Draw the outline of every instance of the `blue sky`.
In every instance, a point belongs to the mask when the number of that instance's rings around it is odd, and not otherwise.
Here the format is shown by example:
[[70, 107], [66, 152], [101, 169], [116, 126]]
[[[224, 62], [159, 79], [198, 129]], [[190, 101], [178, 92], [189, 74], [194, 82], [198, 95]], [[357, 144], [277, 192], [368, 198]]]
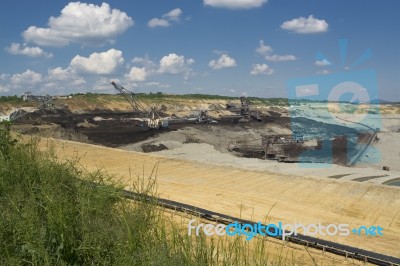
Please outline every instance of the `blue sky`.
[[[35, 94], [57, 95], [81, 92], [95, 92], [114, 93], [109, 81], [115, 80], [122, 85], [137, 92], [204, 93], [235, 96], [246, 95], [265, 97], [286, 97], [286, 82], [293, 78], [327, 75], [369, 69], [376, 71], [379, 97], [388, 100], [400, 100], [399, 73], [400, 22], [397, 17], [400, 6], [399, 1], [344, 0], [182, 0], [112, 1], [69, 2], [65, 1], [17, 1], [3, 0], [0, 12], [1, 29], [0, 34], [0, 95], [19, 95], [26, 91], [31, 91]], [[338, 39], [348, 39], [347, 62], [342, 67]], [[373, 56], [359, 66], [349, 67], [369, 48]], [[326, 56], [326, 60], [317, 57], [318, 51]]]

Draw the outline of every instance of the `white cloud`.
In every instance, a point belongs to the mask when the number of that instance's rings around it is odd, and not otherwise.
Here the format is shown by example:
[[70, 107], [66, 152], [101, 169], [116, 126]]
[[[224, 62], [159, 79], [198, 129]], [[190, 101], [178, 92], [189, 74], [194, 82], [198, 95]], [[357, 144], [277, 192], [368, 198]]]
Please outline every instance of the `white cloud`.
[[228, 8], [231, 9], [248, 9], [253, 8], [260, 7], [264, 4], [267, 3], [267, 0], [203, 0], [204, 4], [207, 5], [214, 7]]
[[70, 70], [71, 69], [64, 69], [60, 67], [55, 67], [57, 68], [49, 69], [48, 70], [48, 79], [51, 80], [67, 80], [71, 78], [72, 74]]
[[170, 26], [170, 25], [169, 21], [165, 19], [154, 18], [152, 19], [148, 22], [148, 26], [152, 28], [157, 27], [166, 27]]
[[[190, 77], [195, 75], [191, 66], [191, 65], [195, 63], [194, 59], [190, 58], [186, 58], [182, 55], [178, 55], [174, 53], [171, 53], [161, 58], [158, 63], [155, 62], [149, 59], [147, 55], [143, 57], [135, 57], [130, 61], [136, 65], [130, 67], [128, 64], [129, 72], [125, 75], [125, 79], [129, 82], [141, 82], [139, 86], [148, 86], [145, 84], [150, 84], [154, 87], [154, 83], [150, 83], [155, 81], [151, 81], [145, 82], [152, 76], [163, 74], [182, 74], [184, 79], [186, 80]], [[156, 87], [164, 87], [162, 84]]]
[[312, 15], [311, 14], [308, 18], [302, 17], [297, 18], [289, 21], [285, 21], [281, 26], [281, 28], [290, 31], [297, 33], [304, 34], [322, 33], [327, 31], [328, 29], [328, 23], [324, 20], [317, 19]]
[[265, 45], [263, 40], [260, 40], [259, 43], [259, 47], [256, 48], [256, 52], [261, 55], [262, 55], [266, 56], [265, 55], [273, 53], [273, 50], [271, 46], [269, 46]]
[[53, 93], [56, 91], [60, 92], [61, 91], [66, 92], [72, 90], [80, 90], [85, 89], [86, 81], [83, 77], [79, 76], [75, 73], [69, 68], [63, 69], [60, 67], [56, 67], [56, 68], [47, 70], [48, 74], [42, 85], [42, 91], [45, 91]]
[[296, 60], [296, 57], [293, 55], [278, 55], [275, 54], [271, 55], [266, 55], [265, 58], [268, 61], [277, 62], [292, 61]]
[[[158, 63], [155, 62], [149, 59], [150, 58], [146, 55], [143, 57], [134, 57], [131, 61], [132, 63], [140, 65], [144, 67], [145, 67], [147, 72], [152, 74], [156, 72], [157, 72], [158, 68], [159, 68]], [[128, 68], [130, 67], [128, 64]]]
[[0, 92], [7, 92], [10, 90], [8, 88], [0, 84]]
[[27, 85], [30, 86], [38, 83], [42, 81], [42, 74], [35, 72], [29, 69], [26, 70], [26, 71], [22, 73], [14, 74], [10, 77], [10, 81], [12, 85], [19, 86]]
[[145, 58], [139, 57], [134, 57], [131, 61], [134, 63], [143, 63], [147, 61], [148, 60], [149, 60], [146, 56]]
[[6, 84], [2, 84], [7, 90], [12, 89], [17, 93], [21, 93], [22, 90], [33, 90], [39, 94], [43, 94], [47, 93], [54, 94], [63, 90], [63, 93], [76, 89], [82, 90], [86, 82], [83, 77], [79, 76], [75, 73], [69, 68], [64, 69], [59, 67], [47, 69], [47, 76], [29, 69], [22, 73], [18, 73], [11, 75], [6, 75], [3, 80]]
[[170, 88], [170, 85], [168, 84], [163, 84], [159, 82], [155, 81], [150, 81], [152, 82], [147, 82], [143, 83], [143, 86], [146, 87], [163, 88]]
[[176, 8], [163, 15], [163, 18], [166, 18], [170, 20], [178, 21], [180, 20], [180, 16], [181, 16], [183, 12], [182, 11], [180, 8]]
[[122, 51], [111, 49], [107, 51], [100, 53], [93, 53], [88, 57], [83, 57], [78, 55], [73, 58], [70, 65], [72, 69], [78, 72], [82, 72], [94, 74], [110, 74], [114, 72], [117, 68], [123, 64], [124, 60], [122, 56]]
[[138, 67], [132, 67], [130, 71], [125, 77], [131, 81], [136, 82], [142, 82], [146, 80], [148, 76], [148, 73], [145, 67], [140, 68]]
[[328, 74], [331, 72], [329, 70], [323, 69], [325, 70], [317, 71], [317, 74], [324, 75]]
[[181, 9], [177, 8], [175, 8], [162, 16], [162, 18], [153, 18], [148, 22], [148, 26], [152, 28], [157, 27], [169, 27], [171, 24], [171, 22], [178, 22], [180, 21], [180, 17], [182, 14], [183, 13]]
[[192, 73], [192, 69], [189, 67], [195, 62], [192, 58], [187, 59], [182, 55], [178, 55], [174, 53], [165, 56], [160, 59], [160, 63], [158, 72], [160, 73], [179, 74], [183, 72], [185, 80], [186, 78], [187, 80]]
[[77, 86], [81, 85], [86, 84], [86, 82], [83, 77], [78, 76], [70, 67], [64, 69], [60, 67], [57, 67], [52, 69], [48, 69], [48, 74], [46, 80], [48, 83], [47, 87], [51, 87], [50, 84], [54, 84], [53, 88], [54, 87], [58, 87]]
[[227, 54], [228, 52], [229, 51], [221, 50], [213, 50], [212, 52], [218, 55]]
[[65, 46], [71, 43], [86, 44], [103, 44], [109, 42], [113, 42], [116, 36], [124, 32], [130, 27], [134, 25], [133, 19], [125, 13], [117, 9], [111, 9], [108, 3], [104, 3], [100, 6], [96, 5], [77, 2], [71, 2], [63, 8], [59, 17], [50, 17], [48, 23], [49, 28], [39, 28], [35, 26], [31, 26], [22, 33], [25, 41], [33, 42], [39, 45], [46, 46]]
[[8, 74], [1, 74], [0, 76], [0, 80], [5, 80], [10, 79], [8, 78], [12, 75]]
[[28, 47], [25, 43], [22, 45], [18, 43], [13, 43], [10, 45], [11, 46], [6, 48], [6, 51], [11, 54], [18, 55], [25, 55], [31, 57], [43, 57], [50, 58], [54, 56], [52, 55], [54, 54], [45, 52], [44, 50], [39, 47]]
[[254, 64], [250, 73], [252, 75], [270, 75], [274, 73], [274, 70], [271, 68], [266, 64]]
[[110, 85], [111, 81], [113, 81], [117, 83], [117, 84], [121, 83], [119, 79], [113, 79], [111, 80], [107, 78], [101, 78], [96, 81], [96, 82], [93, 86], [93, 90], [98, 91], [107, 91], [114, 92], [114, 90], [111, 84]]
[[135, 57], [130, 61], [133, 63], [137, 64], [141, 64], [147, 67], [154, 66], [155, 64], [152, 60], [151, 61], [147, 55], [143, 56], [145, 57]]
[[280, 55], [274, 54], [274, 52], [271, 46], [266, 45], [263, 40], [260, 40], [259, 45], [256, 49], [255, 52], [263, 56], [264, 56], [265, 60], [274, 62], [278, 62], [291, 61], [296, 60], [296, 57], [293, 55]]
[[296, 97], [313, 96], [319, 95], [319, 88], [318, 84], [306, 84], [308, 85], [304, 85], [296, 86], [295, 91], [296, 89]]
[[208, 66], [215, 70], [221, 69], [224, 68], [234, 67], [237, 66], [235, 59], [230, 57], [226, 54], [222, 54], [218, 60], [211, 60], [208, 65]]
[[314, 65], [317, 66], [322, 66], [320, 67], [331, 65], [331, 64], [328, 60], [324, 59], [322, 60], [318, 60], [314, 62]]

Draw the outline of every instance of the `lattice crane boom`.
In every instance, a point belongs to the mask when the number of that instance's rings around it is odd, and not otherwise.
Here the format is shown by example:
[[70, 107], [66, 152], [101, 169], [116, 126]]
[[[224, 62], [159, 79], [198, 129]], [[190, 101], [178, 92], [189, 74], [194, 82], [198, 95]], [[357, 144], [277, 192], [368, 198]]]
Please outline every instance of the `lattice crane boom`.
[[133, 111], [147, 113], [147, 117], [143, 120], [150, 129], [160, 129], [167, 128], [168, 126], [168, 119], [165, 119], [161, 117], [160, 116], [157, 112], [155, 107], [153, 106], [149, 108], [145, 108], [141, 101], [137, 98], [136, 94], [112, 81], [111, 83], [117, 91], [119, 91], [123, 96], [130, 104], [133, 108]]
[[114, 88], [120, 92], [123, 97], [127, 100], [132, 107], [134, 111], [143, 112], [147, 112], [147, 110], [146, 109], [138, 99], [135, 93], [119, 85], [113, 81], [111, 83], [114, 87]]

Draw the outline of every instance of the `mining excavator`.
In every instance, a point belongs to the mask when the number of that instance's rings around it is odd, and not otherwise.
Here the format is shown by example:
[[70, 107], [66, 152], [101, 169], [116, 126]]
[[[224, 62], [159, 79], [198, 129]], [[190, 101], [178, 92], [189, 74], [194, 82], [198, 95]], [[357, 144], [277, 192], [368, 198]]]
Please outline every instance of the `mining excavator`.
[[241, 104], [240, 106], [230, 103], [227, 104], [226, 107], [227, 110], [237, 114], [240, 118], [238, 120], [237, 118], [237, 122], [245, 121], [247, 122], [249, 117], [259, 122], [263, 121], [262, 120], [261, 116], [260, 116], [258, 111], [255, 111], [251, 110], [250, 105], [250, 101], [245, 97], [243, 95], [240, 99]]
[[164, 118], [159, 115], [154, 105], [150, 108], [146, 108], [144, 103], [139, 100], [136, 94], [112, 81], [111, 83], [116, 90], [120, 92], [120, 93], [129, 103], [132, 107], [134, 112], [147, 113], [147, 117], [142, 119], [144, 123], [143, 126], [145, 126], [149, 129], [164, 129], [169, 127], [168, 118]]

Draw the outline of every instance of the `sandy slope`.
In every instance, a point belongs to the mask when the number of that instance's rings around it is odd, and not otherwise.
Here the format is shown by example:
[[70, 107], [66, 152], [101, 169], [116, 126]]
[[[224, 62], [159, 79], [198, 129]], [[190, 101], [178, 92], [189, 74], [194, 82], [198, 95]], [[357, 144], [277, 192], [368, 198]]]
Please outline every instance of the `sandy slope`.
[[[78, 156], [83, 167], [90, 170], [102, 168], [122, 179], [128, 188], [136, 173], [140, 176], [144, 170], [146, 177], [150, 173], [156, 163], [159, 163], [157, 176], [160, 196], [183, 202], [234, 216], [238, 216], [262, 222], [269, 211], [268, 221], [289, 223], [298, 222], [304, 224], [321, 222], [323, 224], [336, 223], [346, 223], [353, 227], [364, 225], [368, 226], [379, 225], [384, 228], [384, 237], [370, 237], [351, 235], [347, 237], [323, 237], [327, 239], [399, 257], [400, 253], [400, 189], [396, 187], [390, 187], [372, 184], [322, 178], [312, 178], [262, 171], [246, 170], [239, 168], [169, 158], [61, 140], [50, 140], [56, 144], [56, 151], [60, 159], [68, 159]], [[46, 150], [47, 143], [43, 140], [41, 147]]]

